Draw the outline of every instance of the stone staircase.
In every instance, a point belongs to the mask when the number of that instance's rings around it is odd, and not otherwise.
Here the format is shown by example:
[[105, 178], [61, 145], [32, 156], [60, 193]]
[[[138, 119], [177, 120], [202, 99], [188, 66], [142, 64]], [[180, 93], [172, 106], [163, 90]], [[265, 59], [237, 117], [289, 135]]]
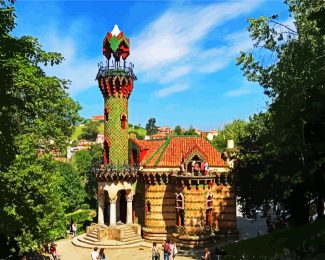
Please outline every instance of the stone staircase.
[[121, 241], [122, 242], [127, 243], [125, 244], [131, 243], [135, 243], [143, 241], [143, 239], [137, 234], [136, 233], [131, 227], [127, 225], [123, 225], [121, 228], [122, 233], [123, 235]]
[[122, 225], [117, 227], [121, 230], [121, 240], [101, 240], [103, 241], [98, 240], [98, 235], [99, 229], [107, 227], [103, 225], [97, 225], [91, 232], [77, 236], [77, 237], [73, 238], [72, 243], [76, 246], [86, 248], [93, 248], [96, 246], [102, 248], [119, 248], [136, 247], [140, 246], [149, 247], [152, 245], [147, 243], [146, 243], [129, 225]]

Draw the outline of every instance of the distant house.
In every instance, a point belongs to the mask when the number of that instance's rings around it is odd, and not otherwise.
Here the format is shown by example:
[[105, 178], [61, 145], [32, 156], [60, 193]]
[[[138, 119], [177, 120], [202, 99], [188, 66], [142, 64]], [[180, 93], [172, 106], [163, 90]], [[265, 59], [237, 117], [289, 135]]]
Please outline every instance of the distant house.
[[68, 147], [67, 150], [67, 159], [71, 159], [72, 155], [73, 156], [75, 152], [83, 150], [86, 150], [90, 148], [90, 146], [78, 146], [74, 147]]
[[218, 135], [218, 130], [211, 130], [207, 135], [208, 140], [212, 141], [214, 137]]
[[162, 126], [164, 127], [159, 127], [158, 129], [158, 133], [161, 134], [166, 134], [166, 135], [172, 132], [173, 130], [168, 126]]
[[103, 144], [104, 142], [104, 133], [98, 133], [96, 139], [96, 143], [99, 144]]
[[104, 120], [104, 115], [96, 115], [91, 117], [91, 121], [99, 121]]

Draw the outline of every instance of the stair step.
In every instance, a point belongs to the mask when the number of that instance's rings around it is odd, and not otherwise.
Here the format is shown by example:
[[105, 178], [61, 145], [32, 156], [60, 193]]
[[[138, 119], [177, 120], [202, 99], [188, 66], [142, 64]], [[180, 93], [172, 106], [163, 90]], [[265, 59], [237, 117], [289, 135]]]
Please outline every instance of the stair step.
[[93, 234], [92, 233], [85, 235], [88, 237], [96, 238], [97, 240], [97, 234]]
[[138, 237], [136, 238], [125, 238], [120, 241], [123, 242], [132, 242], [133, 243], [142, 241], [142, 238]]
[[84, 239], [82, 240], [87, 240], [93, 242], [98, 242], [100, 241], [96, 238], [94, 238], [86, 236], [82, 238]]

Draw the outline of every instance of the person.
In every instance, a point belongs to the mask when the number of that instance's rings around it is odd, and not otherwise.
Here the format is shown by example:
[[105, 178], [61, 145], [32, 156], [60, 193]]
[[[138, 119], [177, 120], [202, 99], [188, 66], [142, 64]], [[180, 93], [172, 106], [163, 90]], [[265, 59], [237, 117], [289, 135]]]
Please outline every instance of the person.
[[170, 253], [171, 253], [169, 240], [167, 239], [163, 244], [164, 260], [170, 260]]
[[170, 256], [170, 260], [174, 260], [178, 252], [178, 250], [176, 244], [173, 239], [171, 239], [170, 248], [170, 252], [171, 252]]
[[50, 254], [52, 255], [53, 259], [53, 260], [57, 260], [58, 258], [57, 249], [57, 245], [56, 243], [52, 243], [50, 250]]
[[105, 253], [104, 252], [104, 248], [101, 248], [99, 252], [99, 260], [106, 260]]
[[211, 260], [211, 255], [209, 250], [207, 249], [209, 248], [206, 248], [204, 249], [205, 255], [200, 258], [203, 260]]
[[99, 259], [97, 249], [99, 248], [95, 247], [94, 248], [94, 249], [91, 254], [91, 260], [98, 260]]
[[157, 243], [155, 242], [153, 242], [152, 249], [152, 260], [158, 260], [160, 259], [160, 255], [158, 250]]
[[210, 174], [209, 173], [209, 166], [208, 162], [205, 162], [204, 169], [205, 176], [206, 175]]
[[75, 237], [77, 232], [77, 226], [75, 222], [73, 222], [72, 225], [72, 229], [73, 237]]

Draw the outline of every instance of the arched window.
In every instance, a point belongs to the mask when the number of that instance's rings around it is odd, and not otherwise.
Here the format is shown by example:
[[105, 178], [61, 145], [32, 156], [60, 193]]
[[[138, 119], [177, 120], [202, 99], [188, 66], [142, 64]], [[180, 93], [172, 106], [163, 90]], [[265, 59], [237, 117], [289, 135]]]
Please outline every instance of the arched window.
[[151, 206], [150, 201], [147, 201], [146, 204], [146, 213], [150, 213], [151, 211]]
[[124, 114], [122, 114], [121, 117], [121, 127], [122, 129], [126, 129], [127, 120], [127, 116]]
[[213, 201], [212, 197], [214, 197], [210, 194], [208, 194], [206, 202], [206, 225], [208, 226], [212, 226], [212, 213]]
[[104, 117], [105, 121], [108, 121], [108, 116], [109, 110], [108, 112], [108, 107], [105, 107], [104, 112]]
[[108, 164], [109, 162], [109, 146], [106, 140], [104, 142], [104, 164]]
[[182, 193], [179, 194], [175, 193], [176, 197], [175, 205], [176, 211], [176, 225], [179, 226], [184, 226], [184, 197]]

